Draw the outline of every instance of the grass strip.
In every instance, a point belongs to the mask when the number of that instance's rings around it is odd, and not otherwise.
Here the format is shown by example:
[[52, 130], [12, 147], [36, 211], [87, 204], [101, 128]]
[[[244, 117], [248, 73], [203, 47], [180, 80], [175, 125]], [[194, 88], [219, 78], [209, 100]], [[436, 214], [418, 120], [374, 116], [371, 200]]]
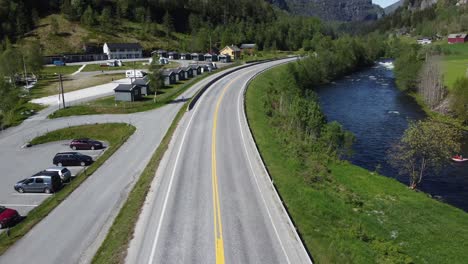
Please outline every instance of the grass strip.
[[287, 67], [281, 66], [264, 73], [255, 79], [247, 90], [246, 99], [246, 108], [249, 125], [266, 166], [292, 218], [315, 261], [319, 263], [464, 263], [468, 258], [467, 243], [468, 231], [468, 214], [461, 210], [433, 199], [424, 193], [410, 190], [404, 185], [395, 180], [344, 162], [334, 162], [327, 165], [331, 175], [327, 181], [310, 183], [306, 179], [311, 175], [315, 175], [316, 171], [308, 171], [302, 163], [290, 157], [267, 114], [265, 104], [265, 94], [269, 85], [287, 80]]
[[129, 243], [132, 238], [138, 218], [140, 214], [147, 195], [155, 176], [158, 167], [164, 155], [168, 148], [170, 142], [179, 122], [185, 113], [187, 102], [179, 111], [167, 132], [156, 150], [153, 154], [148, 164], [130, 193], [125, 203], [113, 223], [103, 243], [94, 257], [92, 262], [97, 264], [124, 263]]
[[[106, 114], [124, 114], [140, 112], [152, 110], [163, 106], [173, 102], [178, 96], [196, 84], [210, 76], [219, 72], [220, 71], [214, 71], [207, 74], [204, 74], [183, 83], [174, 86], [170, 88], [161, 89], [162, 94], [157, 97], [156, 102], [153, 101], [153, 96], [151, 95], [144, 97], [142, 101], [130, 102], [115, 102], [114, 96], [104, 98], [92, 101], [88, 103], [69, 107], [67, 108], [58, 110], [50, 115], [49, 118], [58, 118], [72, 116], [83, 115]], [[238, 66], [239, 64], [236, 63], [222, 69], [225, 70]]]
[[45, 200], [38, 206], [29, 212], [26, 218], [14, 227], [10, 229], [10, 234], [8, 237], [6, 232], [0, 234], [0, 255], [4, 253], [8, 248], [21, 238], [64, 200], [89, 177], [110, 157], [120, 148], [134, 132], [136, 128], [127, 124], [113, 123], [101, 124], [78, 126], [53, 131], [32, 140], [32, 144], [39, 144], [73, 138], [88, 137], [97, 139], [109, 142], [108, 150], [83, 172], [77, 175], [69, 184], [65, 185], [62, 189]]

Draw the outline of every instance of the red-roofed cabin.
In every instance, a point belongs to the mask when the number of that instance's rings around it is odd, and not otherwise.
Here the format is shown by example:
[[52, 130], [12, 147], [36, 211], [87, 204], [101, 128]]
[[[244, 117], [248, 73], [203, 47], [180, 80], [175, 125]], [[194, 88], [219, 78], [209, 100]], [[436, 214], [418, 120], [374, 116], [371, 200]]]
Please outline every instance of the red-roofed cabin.
[[448, 37], [448, 42], [449, 44], [464, 43], [468, 42], [468, 34], [450, 34]]

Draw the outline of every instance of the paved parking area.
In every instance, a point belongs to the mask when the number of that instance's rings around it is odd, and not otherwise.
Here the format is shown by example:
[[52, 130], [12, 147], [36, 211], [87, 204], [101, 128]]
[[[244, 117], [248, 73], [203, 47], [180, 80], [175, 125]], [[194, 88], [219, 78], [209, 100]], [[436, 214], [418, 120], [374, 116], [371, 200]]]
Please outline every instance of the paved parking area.
[[[2, 169], [0, 173], [0, 178], [2, 182], [0, 185], [0, 205], [17, 210], [21, 215], [25, 215], [32, 209], [38, 205], [49, 196], [54, 194], [32, 193], [26, 193], [22, 194], [15, 191], [13, 187], [16, 182], [29, 177], [38, 172], [52, 166], [52, 160], [56, 153], [61, 152], [74, 151], [69, 148], [69, 140], [63, 141], [53, 142], [22, 149], [20, 148], [15, 149], [13, 153], [7, 153], [0, 150], [0, 164]], [[76, 151], [91, 156], [95, 161], [107, 148], [100, 150], [79, 150]], [[72, 172], [72, 179], [85, 168], [82, 167], [66, 167]], [[103, 144], [107, 146], [106, 142]]]

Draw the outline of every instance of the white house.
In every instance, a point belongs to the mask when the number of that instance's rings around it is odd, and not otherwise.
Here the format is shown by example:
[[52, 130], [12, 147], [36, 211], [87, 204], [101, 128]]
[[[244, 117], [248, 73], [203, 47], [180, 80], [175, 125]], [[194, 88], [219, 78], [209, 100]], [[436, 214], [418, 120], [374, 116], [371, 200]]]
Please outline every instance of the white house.
[[138, 43], [105, 43], [103, 47], [103, 52], [107, 55], [109, 60], [112, 59], [129, 59], [142, 58], [142, 46]]

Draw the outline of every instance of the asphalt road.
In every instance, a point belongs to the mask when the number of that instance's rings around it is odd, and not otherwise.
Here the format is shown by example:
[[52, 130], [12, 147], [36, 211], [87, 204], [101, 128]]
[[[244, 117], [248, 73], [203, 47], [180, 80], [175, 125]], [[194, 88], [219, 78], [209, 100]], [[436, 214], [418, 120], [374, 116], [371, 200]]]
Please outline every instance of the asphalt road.
[[[134, 125], [138, 129], [121, 148], [89, 178], [44, 219], [0, 257], [0, 263], [30, 263], [45, 264], [55, 263], [59, 264], [68, 263], [89, 263], [104, 238], [114, 219], [137, 179], [149, 161], [153, 153], [161, 141], [175, 116], [183, 104], [183, 100], [176, 100], [176, 102], [155, 110], [127, 115], [108, 115], [80, 116], [50, 120], [46, 119], [47, 115], [54, 111], [57, 107], [51, 106], [35, 116], [25, 121], [22, 125], [0, 132], [0, 154], [3, 158], [9, 155], [14, 156], [24, 143], [37, 136], [53, 130], [71, 126], [94, 123], [122, 122]], [[223, 73], [218, 73], [199, 82], [181, 96], [188, 98], [211, 80]], [[0, 159], [1, 168], [10, 168], [8, 161]], [[6, 176], [0, 174], [2, 183]], [[21, 166], [28, 166], [27, 161]]]
[[263, 166], [249, 130], [244, 112], [243, 93], [247, 83], [255, 74], [282, 62], [271, 62], [247, 68], [227, 76], [216, 83], [203, 95], [195, 108], [184, 116], [166, 153], [158, 170], [137, 225], [136, 230], [127, 255], [127, 263], [294, 263], [312, 263], [274, 189], [269, 177]]

